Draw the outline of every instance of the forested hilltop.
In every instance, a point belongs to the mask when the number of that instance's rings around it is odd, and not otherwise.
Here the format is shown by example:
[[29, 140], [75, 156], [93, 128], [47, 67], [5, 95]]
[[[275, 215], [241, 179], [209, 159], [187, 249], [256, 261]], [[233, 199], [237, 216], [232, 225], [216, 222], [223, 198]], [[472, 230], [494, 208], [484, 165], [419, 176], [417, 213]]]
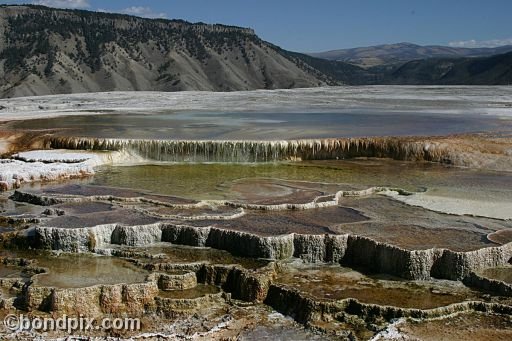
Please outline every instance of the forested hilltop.
[[252, 29], [217, 24], [191, 23], [180, 20], [148, 19], [120, 14], [51, 8], [31, 5], [0, 5], [0, 97], [105, 91], [149, 90], [158, 91], [177, 91], [190, 90], [223, 91], [309, 87], [333, 85], [402, 84], [512, 84], [512, 53], [478, 58], [430, 58], [363, 68], [346, 62], [319, 58], [282, 49], [259, 38]]
[[178, 20], [147, 19], [125, 15], [77, 10], [67, 10], [36, 6], [0, 6], [0, 69], [3, 75], [0, 90], [2, 96], [39, 95], [43, 94], [119, 90], [158, 90], [162, 91], [201, 90], [222, 91], [306, 87], [335, 84], [330, 78], [298, 59], [287, 55], [279, 48], [260, 39], [252, 29], [221, 25], [193, 24]]

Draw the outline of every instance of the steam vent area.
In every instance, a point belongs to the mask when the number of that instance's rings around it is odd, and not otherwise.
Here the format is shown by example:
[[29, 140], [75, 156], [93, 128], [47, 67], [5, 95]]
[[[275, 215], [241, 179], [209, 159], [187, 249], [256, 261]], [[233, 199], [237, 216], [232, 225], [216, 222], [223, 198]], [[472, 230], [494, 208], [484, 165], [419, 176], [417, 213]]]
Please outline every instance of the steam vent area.
[[[384, 87], [376, 86], [220, 93], [121, 92], [0, 99], [0, 239], [0, 319], [14, 313], [40, 317], [139, 318], [142, 329], [77, 332], [75, 336], [153, 340], [443, 340], [512, 340], [512, 89], [508, 87]], [[42, 337], [36, 329], [17, 334], [1, 325], [0, 339], [15, 340]], [[42, 336], [47, 339], [60, 339], [68, 334], [57, 331]]]

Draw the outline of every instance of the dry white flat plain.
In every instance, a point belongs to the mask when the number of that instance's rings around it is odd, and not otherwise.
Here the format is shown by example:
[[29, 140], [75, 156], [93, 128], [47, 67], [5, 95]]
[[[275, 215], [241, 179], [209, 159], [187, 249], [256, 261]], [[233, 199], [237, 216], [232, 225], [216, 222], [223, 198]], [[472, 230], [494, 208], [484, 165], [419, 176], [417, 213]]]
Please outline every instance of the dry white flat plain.
[[364, 86], [362, 87], [325, 87], [287, 90], [266, 90], [231, 92], [113, 92], [25, 97], [0, 100], [0, 121], [21, 120], [72, 115], [106, 114], [125, 113], [155, 113], [164, 111], [229, 112], [274, 111], [315, 112], [330, 111], [342, 109], [368, 109], [391, 110], [395, 112], [432, 112], [450, 114], [475, 114], [494, 115], [512, 120], [512, 86]]

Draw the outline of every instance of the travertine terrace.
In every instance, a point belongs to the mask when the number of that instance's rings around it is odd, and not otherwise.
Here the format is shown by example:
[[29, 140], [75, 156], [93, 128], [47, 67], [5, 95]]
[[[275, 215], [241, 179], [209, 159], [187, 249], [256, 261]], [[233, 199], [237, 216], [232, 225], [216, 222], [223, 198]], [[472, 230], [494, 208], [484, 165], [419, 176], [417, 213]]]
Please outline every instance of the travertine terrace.
[[[142, 331], [95, 331], [85, 336], [160, 339], [259, 339], [271, 336], [292, 340], [301, 339], [369, 340], [424, 338], [439, 328], [448, 328], [457, 340], [468, 338], [467, 325], [476, 325], [475, 340], [511, 337], [512, 257], [512, 141], [502, 100], [472, 93], [468, 96], [484, 110], [500, 111], [500, 118], [482, 118], [488, 128], [504, 121], [500, 129], [422, 136], [351, 136], [311, 138], [303, 126], [304, 138], [276, 135], [273, 139], [229, 138], [236, 130], [219, 133], [221, 138], [170, 138], [130, 137], [115, 135], [116, 125], [106, 127], [98, 137], [84, 128], [83, 135], [49, 121], [47, 129], [10, 122], [4, 125], [4, 158], [0, 164], [2, 196], [0, 268], [1, 316], [20, 311], [32, 316], [138, 317], [142, 324]], [[290, 110], [289, 96], [299, 98], [320, 90], [247, 93], [255, 107], [273, 93], [284, 110]], [[22, 100], [28, 116], [38, 116], [33, 101], [46, 101], [56, 112], [78, 114], [68, 107], [78, 99], [61, 102], [59, 98]], [[419, 89], [438, 94], [424, 97], [416, 111], [432, 110], [434, 101], [450, 101], [450, 115], [462, 115], [463, 106], [438, 95], [445, 90]], [[5, 339], [31, 339], [42, 335], [36, 330], [13, 332], [3, 329], [0, 334]], [[370, 101], [361, 89], [349, 91], [352, 103]], [[241, 104], [238, 93], [223, 95], [234, 112]], [[255, 125], [240, 132], [271, 131], [264, 119]], [[337, 98], [343, 89], [323, 90], [319, 98]], [[200, 134], [205, 126], [194, 124], [178, 132]], [[384, 106], [388, 89], [371, 88]], [[93, 100], [83, 102], [87, 110], [102, 110]], [[6, 111], [16, 112], [12, 100], [5, 100]], [[55, 332], [44, 337], [58, 339], [66, 334]], [[404, 95], [413, 96], [412, 88], [404, 88]], [[206, 103], [217, 95], [205, 94]], [[313, 136], [319, 127], [309, 127]], [[116, 93], [113, 103], [124, 96]], [[510, 91], [499, 87], [498, 93]]]

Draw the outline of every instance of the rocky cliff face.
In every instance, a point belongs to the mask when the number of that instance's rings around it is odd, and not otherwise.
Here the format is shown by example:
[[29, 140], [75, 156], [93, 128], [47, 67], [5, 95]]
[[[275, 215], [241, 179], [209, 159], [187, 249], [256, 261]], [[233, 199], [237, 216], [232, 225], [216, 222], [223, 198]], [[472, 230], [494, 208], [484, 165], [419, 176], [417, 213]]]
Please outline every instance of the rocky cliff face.
[[192, 24], [177, 20], [153, 20], [115, 14], [49, 8], [38, 6], [0, 6], [0, 70], [4, 76], [0, 84], [0, 96], [15, 96], [121, 90], [157, 90], [162, 91], [201, 90], [220, 91], [304, 87], [324, 85], [330, 82], [328, 77], [300, 60], [289, 55], [280, 49], [260, 39], [251, 29], [220, 25]]

